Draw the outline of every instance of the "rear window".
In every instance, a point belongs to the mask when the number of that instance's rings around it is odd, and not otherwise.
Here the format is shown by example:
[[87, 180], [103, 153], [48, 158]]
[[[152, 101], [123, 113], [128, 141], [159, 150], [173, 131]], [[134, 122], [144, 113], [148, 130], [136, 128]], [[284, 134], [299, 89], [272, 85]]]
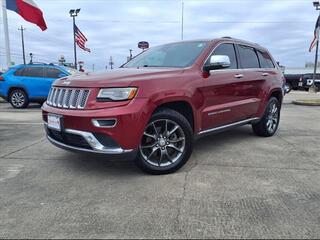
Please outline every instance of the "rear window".
[[257, 51], [260, 63], [261, 68], [275, 68], [275, 65], [274, 65], [272, 60], [268, 53], [266, 52]]
[[44, 75], [48, 78], [52, 78], [56, 79], [60, 77], [58, 76], [62, 73], [64, 73], [58, 69], [54, 68], [46, 68], [46, 75]]
[[258, 58], [254, 48], [249, 47], [241, 45], [238, 45], [239, 53], [241, 61], [241, 64], [242, 68], [246, 69], [251, 68], [260, 68]]
[[23, 72], [23, 76], [32, 77], [44, 77], [44, 67], [26, 67]]

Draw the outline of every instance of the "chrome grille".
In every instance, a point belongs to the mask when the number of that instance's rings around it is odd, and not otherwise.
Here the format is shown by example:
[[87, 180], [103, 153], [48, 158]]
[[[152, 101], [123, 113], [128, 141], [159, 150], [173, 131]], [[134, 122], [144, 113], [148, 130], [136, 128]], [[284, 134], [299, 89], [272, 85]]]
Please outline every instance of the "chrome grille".
[[90, 90], [86, 89], [76, 89], [66, 88], [53, 87], [50, 91], [47, 100], [47, 104], [54, 107], [72, 109], [84, 109], [86, 103], [89, 96]]

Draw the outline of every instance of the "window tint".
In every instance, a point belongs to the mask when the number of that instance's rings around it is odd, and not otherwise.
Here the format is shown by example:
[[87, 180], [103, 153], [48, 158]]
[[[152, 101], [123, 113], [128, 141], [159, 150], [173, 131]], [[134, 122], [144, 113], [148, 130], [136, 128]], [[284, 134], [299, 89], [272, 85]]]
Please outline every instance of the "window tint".
[[241, 62], [242, 68], [246, 69], [249, 68], [260, 68], [259, 63], [257, 55], [254, 49], [250, 47], [239, 45], [239, 51]]
[[[232, 44], [221, 44], [215, 49], [213, 53], [210, 57], [214, 55], [225, 55], [229, 57], [230, 61], [230, 67], [226, 68], [227, 69], [237, 69], [237, 60], [234, 45]], [[206, 63], [207, 64], [209, 64], [210, 58], [209, 58]]]
[[46, 77], [49, 78], [54, 78], [56, 79], [60, 77], [58, 76], [62, 73], [64, 73], [58, 69], [54, 68], [46, 68]]
[[42, 67], [26, 67], [23, 73], [23, 76], [32, 77], [44, 77], [44, 68]]
[[19, 69], [14, 72], [14, 76], [23, 76], [23, 74], [24, 68], [21, 68]]
[[261, 68], [273, 68], [275, 67], [270, 57], [267, 52], [265, 52], [257, 51], [260, 63]]

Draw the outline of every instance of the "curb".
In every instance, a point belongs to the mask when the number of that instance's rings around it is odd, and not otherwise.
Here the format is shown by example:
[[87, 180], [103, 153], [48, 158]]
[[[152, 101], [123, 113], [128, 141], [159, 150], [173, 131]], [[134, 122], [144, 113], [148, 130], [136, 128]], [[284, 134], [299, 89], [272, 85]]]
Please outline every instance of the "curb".
[[314, 99], [306, 100], [300, 99], [302, 100], [295, 100], [291, 102], [296, 105], [309, 106], [320, 106], [320, 99]]

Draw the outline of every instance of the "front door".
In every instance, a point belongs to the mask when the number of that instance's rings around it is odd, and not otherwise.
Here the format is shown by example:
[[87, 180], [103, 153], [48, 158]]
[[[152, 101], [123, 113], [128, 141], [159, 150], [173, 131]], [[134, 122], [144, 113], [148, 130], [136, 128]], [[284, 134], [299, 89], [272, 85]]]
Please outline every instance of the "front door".
[[204, 78], [204, 84], [202, 89], [202, 93], [204, 97], [204, 107], [202, 111], [202, 131], [213, 128], [232, 123], [238, 120], [239, 113], [241, 116], [241, 110], [239, 107], [244, 99], [241, 95], [241, 88], [239, 88], [239, 84], [242, 80], [244, 75], [243, 70], [239, 68], [235, 45], [231, 43], [223, 43], [216, 47], [212, 54], [208, 59], [213, 55], [225, 55], [229, 57], [230, 61], [230, 67], [223, 69], [210, 71], [210, 75], [208, 78]]

